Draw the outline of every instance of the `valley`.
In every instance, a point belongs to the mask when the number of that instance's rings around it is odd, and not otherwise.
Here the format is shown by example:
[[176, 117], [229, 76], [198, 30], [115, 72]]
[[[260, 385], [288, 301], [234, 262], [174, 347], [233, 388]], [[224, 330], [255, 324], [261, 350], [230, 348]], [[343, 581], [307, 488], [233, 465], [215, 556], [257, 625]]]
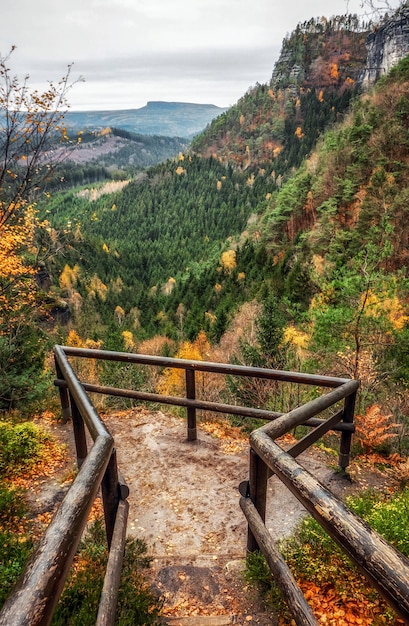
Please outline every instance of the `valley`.
[[[286, 38], [268, 83], [254, 85], [229, 109], [188, 103], [150, 102], [141, 109], [124, 111], [68, 112], [63, 119], [58, 109], [58, 91], [37, 103], [36, 115], [12, 110], [7, 134], [3, 124], [2, 165], [0, 176], [0, 422], [7, 451], [15, 428], [48, 411], [57, 419], [52, 352], [54, 344], [304, 372], [360, 380], [356, 402], [352, 481], [360, 492], [374, 486], [367, 475], [380, 469], [397, 482], [375, 484], [380, 510], [407, 494], [409, 438], [409, 240], [408, 217], [409, 159], [409, 6], [403, 2], [397, 15], [386, 18], [381, 27], [354, 15], [312, 19], [298, 24]], [[198, 400], [206, 395], [217, 402], [286, 412], [317, 397], [319, 389], [293, 383], [286, 388], [227, 375], [223, 382], [204, 374], [196, 390]], [[88, 361], [78, 366], [80, 380], [168, 395], [184, 395], [186, 382], [175, 369], [164, 368], [152, 375], [145, 366], [121, 369], [114, 363]], [[162, 458], [152, 428], [144, 423], [144, 407], [111, 397], [98, 408], [113, 416], [124, 410], [133, 425], [133, 437]], [[132, 519], [132, 532], [148, 528], [147, 541], [157, 540], [158, 559], [179, 548], [154, 527], [147, 511]], [[180, 520], [182, 535], [192, 523], [176, 508], [188, 506], [179, 493], [178, 505], [169, 495], [175, 529]], [[315, 562], [317, 598], [336, 592], [325, 580], [328, 573]], [[325, 435], [318, 445], [328, 464], [339, 443], [335, 435]], [[378, 74], [368, 71], [368, 41], [371, 60], [383, 51], [385, 63]], [[400, 624], [390, 611], [370, 605], [382, 624]], [[229, 415], [228, 425], [240, 429], [244, 441], [258, 422], [245, 426]], [[222, 443], [204, 435], [204, 448], [216, 456]], [[347, 614], [349, 599], [337, 588], [337, 602]], [[122, 437], [120, 418], [111, 418], [117, 439]], [[171, 415], [172, 432], [178, 432], [180, 416]], [[305, 571], [300, 571], [306, 590], [312, 583]], [[8, 484], [0, 485], [0, 493], [11, 499]], [[208, 549], [216, 549], [211, 530]], [[182, 467], [203, 454], [198, 450]], [[314, 551], [314, 538], [304, 542]], [[175, 472], [183, 461], [173, 459]], [[3, 534], [12, 537], [5, 521]], [[220, 550], [233, 557], [224, 543]], [[152, 486], [151, 503], [158, 496]], [[159, 462], [156, 477], [164, 472]], [[302, 428], [292, 435], [302, 438]]]

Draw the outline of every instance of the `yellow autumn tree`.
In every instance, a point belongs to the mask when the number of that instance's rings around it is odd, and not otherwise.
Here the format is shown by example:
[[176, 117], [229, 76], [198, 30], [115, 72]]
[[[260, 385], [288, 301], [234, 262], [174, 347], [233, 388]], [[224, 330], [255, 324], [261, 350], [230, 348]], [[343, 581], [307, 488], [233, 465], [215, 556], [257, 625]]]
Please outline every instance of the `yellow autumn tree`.
[[331, 78], [334, 82], [338, 80], [339, 76], [339, 69], [337, 64], [336, 63], [332, 63], [334, 64], [331, 64], [330, 72], [330, 76]]
[[229, 250], [223, 252], [221, 256], [221, 265], [225, 272], [229, 274], [234, 270], [237, 264], [236, 261], [236, 253], [233, 249], [229, 249]]
[[[185, 388], [185, 370], [180, 368], [165, 368], [162, 378], [158, 386], [159, 393], [167, 395], [183, 395], [186, 393]], [[187, 341], [182, 343], [176, 355], [176, 358], [191, 360], [205, 360], [210, 350], [210, 345], [205, 334], [202, 330], [198, 335], [194, 342]]]
[[[98, 364], [96, 359], [74, 358], [74, 364], [75, 370], [80, 379], [91, 384], [99, 384]], [[103, 345], [101, 340], [96, 341], [88, 338], [84, 340], [75, 330], [71, 330], [68, 335], [66, 342], [67, 346], [92, 349], [100, 349]]]
[[125, 349], [129, 351], [135, 351], [136, 347], [136, 344], [134, 340], [133, 333], [130, 331], [124, 331], [122, 332], [122, 336], [124, 343]]
[[33, 278], [34, 272], [34, 268], [26, 263], [22, 253], [27, 247], [32, 239], [32, 223], [28, 215], [13, 225], [9, 224], [5, 224], [1, 230], [0, 257], [0, 308], [3, 317], [8, 312], [14, 312], [14, 314], [20, 309], [22, 305], [33, 305], [35, 295]]
[[103, 301], [105, 301], [107, 294], [108, 288], [95, 273], [89, 282], [88, 289], [88, 293], [90, 297], [94, 297], [97, 295]]
[[79, 265], [75, 264], [72, 269], [68, 264], [66, 264], [59, 278], [59, 284], [62, 291], [66, 291], [70, 296], [76, 286], [80, 271]]
[[114, 319], [116, 323], [121, 327], [123, 323], [125, 318], [125, 313], [124, 309], [121, 306], [117, 305], [114, 311]]

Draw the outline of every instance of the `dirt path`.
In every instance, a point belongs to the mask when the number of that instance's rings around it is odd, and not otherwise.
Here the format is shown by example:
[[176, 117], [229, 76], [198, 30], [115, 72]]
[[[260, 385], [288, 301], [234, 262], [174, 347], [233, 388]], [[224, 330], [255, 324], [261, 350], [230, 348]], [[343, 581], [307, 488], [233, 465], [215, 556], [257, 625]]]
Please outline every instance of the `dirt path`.
[[[220, 428], [217, 423], [199, 424], [197, 442], [186, 442], [186, 421], [169, 414], [139, 408], [104, 416], [104, 421], [115, 439], [119, 468], [130, 488], [128, 534], [144, 539], [154, 560], [150, 575], [151, 583], [164, 599], [165, 623], [174, 626], [218, 626], [253, 623], [262, 626], [276, 624], [276, 618], [263, 607], [262, 600], [254, 589], [246, 585], [243, 574], [247, 535], [247, 524], [239, 506], [238, 484], [248, 478], [248, 441], [235, 429]], [[310, 472], [335, 493], [343, 497], [348, 493], [371, 486], [382, 487], [386, 476], [355, 467], [352, 483], [343, 478], [329, 466], [337, 460], [314, 448], [302, 454], [298, 459]], [[305, 511], [276, 477], [269, 479], [266, 524], [276, 539], [289, 535]], [[62, 485], [58, 477], [45, 476], [37, 482], [30, 497], [34, 513], [51, 512], [69, 487], [69, 482]], [[65, 476], [75, 457], [71, 424], [53, 424], [52, 432], [71, 447], [71, 458], [64, 470]]]
[[[248, 478], [248, 444], [246, 439], [232, 436], [220, 438], [212, 436], [199, 425], [198, 442], [186, 442], [186, 424], [184, 420], [161, 412], [153, 413], [143, 409], [136, 409], [126, 414], [106, 417], [107, 426], [115, 438], [119, 467], [130, 488], [130, 509], [128, 532], [145, 540], [153, 557], [152, 582], [165, 599], [165, 611], [169, 624], [184, 624], [183, 617], [197, 615], [196, 624], [219, 624], [242, 623], [273, 624], [275, 618], [264, 610], [260, 599], [245, 583], [242, 574], [246, 549], [247, 524], [239, 506], [238, 484]], [[269, 480], [267, 527], [277, 539], [289, 535], [304, 512], [303, 508], [276, 478]], [[340, 479], [317, 452], [307, 453], [301, 456], [304, 466], [323, 482], [339, 488], [345, 487], [345, 481]], [[203, 621], [206, 615], [219, 616], [219, 621]]]

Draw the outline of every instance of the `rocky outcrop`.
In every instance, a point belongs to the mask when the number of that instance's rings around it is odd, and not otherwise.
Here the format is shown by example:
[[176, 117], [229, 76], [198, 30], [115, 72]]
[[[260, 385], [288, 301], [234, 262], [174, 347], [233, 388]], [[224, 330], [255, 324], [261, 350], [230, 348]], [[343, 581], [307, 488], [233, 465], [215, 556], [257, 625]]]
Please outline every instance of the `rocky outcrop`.
[[393, 16], [388, 18], [372, 33], [367, 37], [367, 61], [362, 83], [364, 87], [369, 87], [385, 74], [405, 56], [409, 53], [409, 7], [406, 2]]

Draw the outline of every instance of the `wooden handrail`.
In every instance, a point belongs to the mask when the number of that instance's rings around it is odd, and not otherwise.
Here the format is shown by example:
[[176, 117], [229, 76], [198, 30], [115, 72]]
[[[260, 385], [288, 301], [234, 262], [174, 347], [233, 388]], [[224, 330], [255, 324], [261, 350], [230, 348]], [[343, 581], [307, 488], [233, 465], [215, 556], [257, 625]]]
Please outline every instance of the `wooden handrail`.
[[[73, 560], [93, 503], [100, 487], [102, 488], [108, 545], [115, 549], [115, 542], [112, 540], [120, 499], [127, 496], [129, 492], [122, 478], [118, 477], [113, 447], [113, 439], [104, 424], [60, 348], [55, 353], [58, 374], [64, 376], [66, 386], [62, 404], [63, 410], [68, 411], [78, 419], [76, 437], [77, 456], [79, 468], [79, 472], [61, 503], [17, 585], [5, 603], [0, 613], [0, 626], [47, 626], [51, 621], [57, 603]], [[85, 423], [94, 441], [92, 448], [87, 452], [82, 424]]]
[[285, 452], [275, 440], [282, 435], [329, 406], [332, 400], [339, 400], [342, 395], [347, 398], [356, 393], [357, 381], [350, 381], [335, 390], [281, 416], [274, 421], [252, 432], [250, 436], [251, 453], [250, 474], [247, 486], [242, 484], [240, 489], [242, 496], [240, 503], [249, 525], [248, 550], [253, 551], [260, 548], [272, 568], [273, 574], [278, 573], [277, 582], [286, 598], [298, 625], [307, 625], [317, 623], [311, 620], [310, 609], [306, 610], [293, 591], [293, 577], [287, 566], [280, 561], [277, 567], [276, 550], [266, 538], [265, 520], [267, 481], [271, 474], [276, 475], [357, 566], [370, 582], [381, 594], [396, 613], [409, 623], [409, 560], [375, 532], [293, 458], [303, 449], [297, 445]]
[[64, 346], [56, 346], [55, 350], [62, 350], [66, 356], [123, 362], [157, 366], [169, 368], [192, 369], [196, 371], [219, 373], [230, 375], [245, 376], [264, 379], [271, 379], [285, 382], [289, 382], [326, 387], [337, 387], [349, 381], [349, 379], [281, 370], [211, 362], [131, 353]]
[[[59, 352], [63, 351], [65, 356], [129, 363], [159, 367], [184, 369], [186, 378], [186, 398], [133, 390], [116, 388], [82, 382], [83, 388], [89, 392], [129, 398], [150, 402], [185, 407], [187, 414], [187, 441], [194, 441], [197, 437], [196, 410], [199, 409], [257, 419], [274, 420], [281, 417], [282, 413], [259, 408], [245, 407], [195, 399], [195, 371], [216, 373], [231, 376], [255, 378], [338, 389], [351, 381], [348, 379], [288, 371], [185, 359], [94, 349], [56, 346], [55, 350]], [[331, 430], [341, 432], [339, 464], [343, 470], [348, 466], [351, 446], [351, 438], [355, 428], [353, 421], [355, 394], [346, 395], [345, 404], [339, 420], [331, 419]], [[301, 443], [305, 448], [312, 444], [315, 440], [329, 429], [329, 422], [316, 417], [306, 418], [303, 425], [315, 428], [315, 432]], [[62, 407], [67, 403], [64, 390], [65, 384], [63, 377], [59, 377], [54, 381], [60, 390]], [[333, 406], [331, 401], [327, 406]], [[57, 376], [59, 370], [57, 365]]]
[[[340, 430], [344, 448], [342, 455], [343, 468], [349, 463], [350, 438], [354, 429], [353, 418], [354, 395], [357, 383], [347, 379], [236, 365], [79, 348], [56, 346], [54, 350], [57, 378], [55, 382], [60, 394], [63, 420], [72, 417], [79, 472], [46, 532], [37, 550], [18, 585], [0, 612], [0, 626], [46, 625], [50, 622], [88, 516], [94, 498], [101, 485], [105, 522], [110, 555], [105, 588], [101, 601], [98, 624], [113, 624], [127, 517], [128, 505], [124, 502], [129, 490], [118, 472], [112, 438], [86, 392], [91, 392], [121, 396], [159, 403], [165, 403], [186, 407], [188, 416], [188, 441], [196, 440], [196, 409], [202, 409], [263, 419], [270, 422], [266, 427], [283, 424], [282, 417], [288, 427], [288, 414], [254, 408], [197, 400], [195, 390], [195, 372], [199, 371], [326, 387], [332, 390], [314, 402], [312, 411], [309, 403], [298, 410], [296, 421], [316, 429], [293, 450], [294, 456], [329, 429]], [[89, 358], [161, 367], [185, 369], [186, 373], [186, 398], [181, 398], [133, 390], [113, 388], [79, 381], [68, 361], [68, 357]], [[328, 407], [345, 398], [344, 409], [326, 420], [317, 417], [323, 407]], [[95, 443], [88, 452], [86, 429]]]

